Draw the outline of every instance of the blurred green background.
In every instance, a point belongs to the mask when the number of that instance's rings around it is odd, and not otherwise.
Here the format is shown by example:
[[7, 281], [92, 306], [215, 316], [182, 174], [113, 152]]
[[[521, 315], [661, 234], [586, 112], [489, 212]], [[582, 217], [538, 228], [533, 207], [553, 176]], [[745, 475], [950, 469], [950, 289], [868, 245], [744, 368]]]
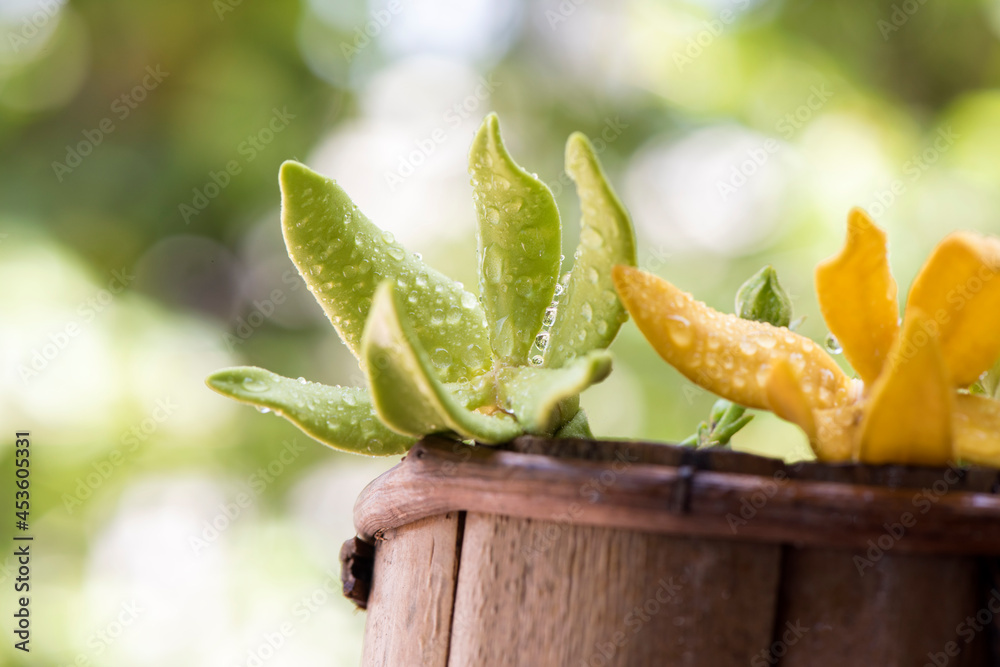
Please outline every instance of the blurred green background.
[[[8, 629], [0, 646], [0, 665], [351, 665], [359, 660], [364, 617], [339, 596], [338, 548], [352, 533], [352, 502], [366, 482], [396, 461], [360, 459], [325, 449], [286, 423], [216, 396], [203, 386], [204, 375], [225, 365], [250, 364], [333, 384], [361, 384], [363, 377], [287, 260], [279, 231], [277, 168], [292, 157], [339, 180], [369, 216], [436, 267], [469, 286], [476, 285], [473, 209], [465, 153], [482, 116], [496, 110], [515, 158], [550, 184], [564, 212], [566, 255], [575, 247], [579, 207], [562, 166], [563, 142], [574, 129], [588, 133], [637, 226], [640, 264], [728, 312], [738, 285], [763, 264], [771, 263], [792, 295], [806, 335], [822, 342], [826, 334], [813, 294], [812, 267], [840, 247], [848, 208], [863, 205], [889, 233], [894, 271], [904, 290], [936, 241], [953, 228], [1000, 233], [1000, 1], [806, 3], [765, 0], [586, 0], [274, 1], [126, 2], [122, 0], [6, 0], [0, 6], [0, 422], [4, 426], [0, 507], [12, 508], [13, 431], [32, 431], [33, 634], [30, 659], [14, 650]], [[616, 371], [582, 398], [597, 435], [678, 441], [693, 431], [714, 400], [661, 362], [629, 323], [615, 342]], [[798, 459], [810, 456], [804, 438], [795, 428], [763, 414], [734, 439], [735, 447]], [[0, 519], [0, 614], [11, 619], [14, 570], [12, 511]]]

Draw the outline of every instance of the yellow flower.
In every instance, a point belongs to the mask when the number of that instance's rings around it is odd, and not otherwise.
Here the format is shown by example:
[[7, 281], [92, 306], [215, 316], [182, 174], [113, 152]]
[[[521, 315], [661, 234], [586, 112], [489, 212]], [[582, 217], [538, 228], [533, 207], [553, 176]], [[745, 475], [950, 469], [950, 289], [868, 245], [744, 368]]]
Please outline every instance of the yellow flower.
[[847, 240], [841, 252], [816, 267], [816, 286], [823, 317], [859, 377], [851, 380], [825, 351], [809, 339], [789, 330], [717, 312], [664, 280], [625, 265], [614, 267], [614, 281], [622, 300], [638, 326], [660, 355], [689, 379], [724, 398], [747, 407], [769, 410], [804, 429], [819, 460], [934, 465], [960, 460], [1000, 467], [1000, 402], [963, 391], [1000, 358], [1000, 239], [967, 232], [952, 233], [940, 243], [913, 282], [900, 322], [896, 285], [888, 266], [886, 236], [860, 208], [849, 215]]

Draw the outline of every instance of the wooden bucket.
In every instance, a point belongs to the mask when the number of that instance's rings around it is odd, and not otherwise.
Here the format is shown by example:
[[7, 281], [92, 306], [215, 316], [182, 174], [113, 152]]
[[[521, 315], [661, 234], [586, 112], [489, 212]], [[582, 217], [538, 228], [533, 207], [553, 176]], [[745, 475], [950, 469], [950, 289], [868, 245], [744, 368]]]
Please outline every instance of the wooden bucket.
[[356, 538], [347, 542], [342, 553], [345, 593], [367, 608], [364, 666], [565, 665], [583, 667], [619, 665], [884, 666], [1000, 665], [1000, 587], [996, 556], [1000, 551], [1000, 503], [996, 470], [852, 465], [795, 464], [729, 451], [694, 450], [654, 443], [585, 441], [522, 437], [502, 449], [470, 446], [434, 437], [422, 440], [400, 464], [371, 483], [355, 503]]

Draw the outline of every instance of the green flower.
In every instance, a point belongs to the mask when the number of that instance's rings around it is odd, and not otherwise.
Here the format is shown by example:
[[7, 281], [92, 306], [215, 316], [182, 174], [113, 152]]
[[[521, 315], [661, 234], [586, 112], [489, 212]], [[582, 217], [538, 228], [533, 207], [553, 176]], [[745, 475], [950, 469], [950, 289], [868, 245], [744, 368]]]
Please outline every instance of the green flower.
[[344, 342], [358, 358], [368, 380], [369, 391], [289, 379], [255, 367], [223, 369], [208, 377], [208, 385], [220, 393], [284, 416], [314, 438], [337, 449], [371, 455], [404, 453], [420, 436], [437, 432], [487, 444], [501, 443], [524, 433], [585, 436], [591, 435], [577, 395], [587, 387], [604, 379], [611, 370], [611, 356], [605, 351], [627, 316], [612, 287], [611, 268], [617, 264], [635, 265], [634, 233], [629, 217], [606, 180], [590, 142], [579, 132], [568, 138], [565, 168], [576, 184], [582, 211], [580, 242], [568, 281], [558, 282], [561, 265], [561, 227], [558, 209], [548, 187], [515, 163], [502, 143], [496, 115], [488, 116], [475, 137], [470, 155], [470, 173], [478, 220], [479, 298], [408, 252], [366, 218], [336, 183], [293, 161], [281, 166], [282, 224], [290, 256]]

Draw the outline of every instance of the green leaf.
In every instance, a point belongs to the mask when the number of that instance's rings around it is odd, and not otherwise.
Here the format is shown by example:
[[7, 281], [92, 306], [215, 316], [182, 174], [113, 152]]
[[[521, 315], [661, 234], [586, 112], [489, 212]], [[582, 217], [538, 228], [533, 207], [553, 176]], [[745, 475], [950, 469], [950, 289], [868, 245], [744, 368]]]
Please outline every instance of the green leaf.
[[399, 455], [406, 452], [416, 441], [412, 438], [400, 435], [386, 428], [378, 419], [364, 389], [349, 387], [334, 387], [291, 379], [254, 367], [239, 367], [218, 370], [205, 380], [209, 387], [219, 393], [245, 403], [269, 410], [289, 420], [311, 437], [338, 450], [375, 456]]
[[381, 419], [392, 429], [401, 433], [416, 436], [432, 433], [453, 432], [463, 437], [489, 444], [504, 442], [522, 433], [522, 427], [508, 415], [492, 416], [470, 410], [461, 404], [435, 376], [431, 360], [421, 347], [401, 310], [391, 280], [378, 286], [363, 338], [362, 351], [374, 406]]
[[366, 218], [337, 184], [296, 162], [288, 161], [281, 166], [282, 220], [285, 240], [290, 256], [341, 337], [356, 356], [360, 356], [361, 339], [376, 287], [383, 279], [392, 279], [401, 293], [406, 315], [413, 322], [416, 339], [436, 358], [447, 358], [448, 364], [441, 366], [440, 375], [445, 382], [469, 379], [488, 370], [491, 362], [485, 316], [477, 298], [454, 281], [424, 264]]
[[617, 264], [636, 265], [636, 251], [633, 227], [628, 214], [607, 181], [590, 142], [581, 133], [574, 133], [567, 142], [565, 161], [567, 174], [575, 181], [582, 211], [580, 240], [566, 294], [560, 299], [545, 354], [544, 367], [559, 368], [572, 358], [609, 345], [627, 318], [627, 313], [618, 298], [611, 277], [612, 267]]
[[581, 408], [573, 417], [556, 431], [555, 437], [560, 438], [577, 438], [594, 439], [593, 433], [592, 433], [584, 410]]
[[528, 433], [547, 434], [570, 420], [578, 411], [578, 396], [587, 387], [603, 380], [611, 371], [611, 355], [604, 351], [594, 351], [558, 369], [525, 367], [497, 369], [499, 407], [514, 414]]
[[545, 311], [552, 301], [561, 261], [561, 229], [558, 210], [551, 192], [545, 184], [516, 164], [503, 145], [496, 115], [491, 113], [485, 120], [474, 139], [470, 154], [470, 171], [478, 220], [480, 292], [483, 299], [494, 355], [506, 364], [524, 364], [535, 338], [541, 327]]

